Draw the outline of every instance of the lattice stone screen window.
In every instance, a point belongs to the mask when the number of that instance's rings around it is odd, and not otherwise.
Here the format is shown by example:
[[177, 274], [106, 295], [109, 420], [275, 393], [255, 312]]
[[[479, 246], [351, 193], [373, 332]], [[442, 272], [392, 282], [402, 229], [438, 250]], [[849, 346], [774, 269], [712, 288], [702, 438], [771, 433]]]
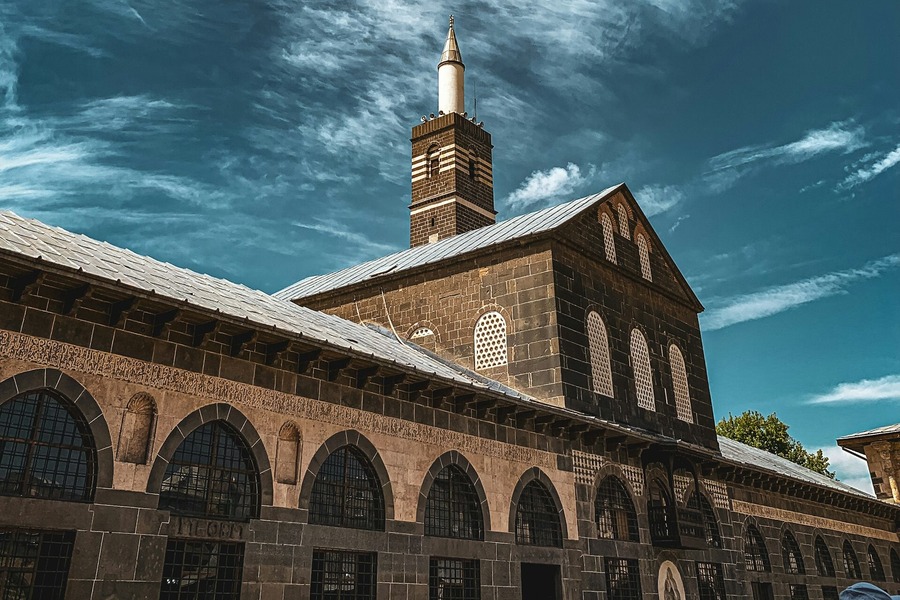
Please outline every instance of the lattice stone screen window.
[[613, 263], [617, 262], [612, 220], [607, 213], [602, 213], [600, 220], [601, 224], [604, 242], [604, 250], [606, 259]]
[[586, 318], [593, 387], [593, 391], [610, 397], [614, 396], [608, 338], [606, 328], [601, 318], [597, 312], [591, 311]]
[[619, 229], [620, 233], [624, 238], [629, 240], [631, 239], [629, 227], [629, 223], [628, 214], [627, 210], [623, 204], [619, 204], [617, 207], [619, 224]]
[[642, 276], [649, 281], [652, 281], [652, 276], [649, 253], [649, 247], [645, 237], [639, 233], [636, 236], [636, 241], [638, 248]]
[[414, 340], [428, 337], [434, 335], [434, 332], [430, 328], [426, 327], [418, 327], [410, 336], [409, 340]]
[[631, 333], [631, 341], [630, 345], [632, 362], [638, 406], [648, 410], [655, 410], [655, 403], [648, 346], [642, 333], [637, 329], [633, 329]]
[[669, 348], [669, 355], [676, 405], [677, 417], [681, 420], [688, 422], [693, 422], [693, 417], [685, 364], [683, 356], [679, 348], [673, 343]]
[[507, 329], [504, 317], [499, 312], [493, 311], [481, 316], [475, 326], [474, 335], [475, 357], [475, 369], [477, 370], [506, 365], [508, 361], [507, 354]]

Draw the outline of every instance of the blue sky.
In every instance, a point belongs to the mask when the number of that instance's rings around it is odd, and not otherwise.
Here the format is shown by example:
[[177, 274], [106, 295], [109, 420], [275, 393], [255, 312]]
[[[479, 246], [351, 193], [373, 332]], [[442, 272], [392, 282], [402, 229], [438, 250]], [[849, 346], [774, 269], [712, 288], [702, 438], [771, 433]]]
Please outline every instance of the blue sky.
[[895, 62], [900, 53], [900, 4], [890, 0], [856, 3], [674, 0], [454, 3], [428, 6], [394, 0], [334, 4], [280, 0], [82, 0], [9, 0], [0, 5], [0, 206], [171, 262], [272, 292], [310, 274], [325, 272], [404, 248], [408, 240], [409, 128], [436, 108], [436, 65], [450, 12], [455, 13], [470, 97], [478, 95], [478, 116], [493, 135], [496, 206], [504, 219], [626, 181], [704, 305], [704, 342], [717, 416], [753, 409], [778, 413], [806, 445], [827, 448], [844, 480], [866, 487], [866, 469], [833, 446], [841, 435], [900, 420], [900, 321], [897, 298], [900, 288], [900, 83]]

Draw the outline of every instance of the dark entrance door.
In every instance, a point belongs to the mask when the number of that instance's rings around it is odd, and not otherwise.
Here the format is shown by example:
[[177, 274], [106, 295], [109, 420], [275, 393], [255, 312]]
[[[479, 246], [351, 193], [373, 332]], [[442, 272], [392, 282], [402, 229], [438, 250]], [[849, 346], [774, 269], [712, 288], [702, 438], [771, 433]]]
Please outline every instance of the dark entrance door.
[[522, 600], [561, 600], [560, 566], [554, 565], [527, 563], [521, 563], [521, 578]]

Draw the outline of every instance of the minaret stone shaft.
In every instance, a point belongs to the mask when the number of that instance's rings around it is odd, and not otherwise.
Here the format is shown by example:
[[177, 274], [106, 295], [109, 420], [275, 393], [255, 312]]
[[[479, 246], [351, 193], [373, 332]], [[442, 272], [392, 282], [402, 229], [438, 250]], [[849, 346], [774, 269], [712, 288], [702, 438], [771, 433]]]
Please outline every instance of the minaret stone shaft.
[[464, 103], [464, 75], [465, 67], [462, 60], [454, 29], [454, 20], [451, 14], [447, 37], [438, 67], [438, 84], [439, 110], [445, 114], [465, 112]]

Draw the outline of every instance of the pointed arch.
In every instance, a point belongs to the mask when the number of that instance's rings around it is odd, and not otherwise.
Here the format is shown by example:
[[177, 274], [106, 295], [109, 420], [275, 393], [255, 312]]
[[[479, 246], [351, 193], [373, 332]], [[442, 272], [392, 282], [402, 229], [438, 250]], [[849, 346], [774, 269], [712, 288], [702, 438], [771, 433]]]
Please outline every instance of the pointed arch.
[[669, 347], [669, 361], [671, 370], [676, 406], [676, 411], [678, 419], [691, 423], [693, 422], [693, 415], [686, 369], [686, 365], [682, 354], [679, 348], [675, 343], [671, 343]]
[[783, 563], [785, 572], [791, 574], [805, 574], [805, 567], [800, 547], [795, 537], [791, 531], [787, 528], [783, 530], [781, 543]]
[[631, 330], [630, 343], [630, 349], [637, 403], [639, 407], [655, 412], [655, 395], [653, 387], [649, 350], [644, 334], [637, 327]]
[[722, 548], [722, 541], [715, 509], [705, 494], [698, 490], [693, 490], [687, 500], [686, 505], [688, 508], [699, 511], [702, 517], [707, 544], [712, 548]]
[[624, 483], [614, 475], [607, 475], [597, 488], [594, 507], [598, 538], [639, 542], [639, 530], [635, 505]]
[[745, 525], [745, 531], [743, 541], [744, 547], [745, 567], [747, 571], [760, 572], [771, 572], [771, 566], [768, 551], [766, 547], [765, 540], [754, 523], [748, 521]]
[[895, 548], [890, 548], [890, 561], [893, 580], [896, 583], [900, 583], [900, 556]]
[[431, 536], [463, 539], [484, 540], [485, 516], [487, 506], [486, 496], [477, 474], [468, 462], [455, 451], [451, 451], [442, 456], [434, 463], [426, 476], [420, 495], [419, 508], [421, 512], [426, 536]]
[[649, 245], [643, 233], [637, 232], [635, 238], [636, 243], [638, 250], [642, 277], [648, 281], [652, 281], [652, 273], [650, 259], [650, 250]]
[[886, 579], [884, 568], [880, 558], [874, 546], [870, 544], [867, 549], [867, 560], [870, 579], [876, 581], [885, 581]]
[[619, 232], [621, 236], [628, 240], [632, 239], [631, 238], [629, 220], [629, 212], [624, 203], [621, 202], [617, 204], [617, 214], [619, 222]]
[[533, 467], [524, 473], [517, 484], [511, 497], [509, 529], [516, 537], [516, 544], [561, 547], [563, 539], [567, 538], [567, 528], [563, 507], [555, 487], [547, 476], [538, 467]]
[[610, 397], [614, 397], [609, 343], [607, 329], [600, 315], [596, 311], [592, 310], [587, 314], [586, 323], [593, 389], [594, 392]]
[[428, 504], [435, 482], [440, 478], [442, 473], [449, 468], [454, 467], [460, 473], [464, 475], [469, 482], [475, 495], [480, 515], [482, 537], [477, 539], [483, 539], [483, 532], [491, 529], [491, 517], [486, 494], [480, 477], [475, 469], [467, 459], [459, 451], [451, 450], [438, 457], [432, 464], [425, 476], [420, 492], [417, 507], [417, 522], [425, 524], [427, 520]]
[[603, 210], [600, 215], [600, 220], [603, 238], [605, 258], [616, 265], [617, 259], [615, 243], [614, 229], [612, 220], [608, 213]]
[[855, 552], [852, 546], [848, 540], [845, 540], [842, 547], [842, 554], [845, 577], [849, 579], [854, 579], [858, 580], [862, 579], [861, 568]]
[[823, 538], [818, 534], [814, 543], [815, 559], [818, 575], [822, 577], [835, 577], [835, 567], [828, 547]]

